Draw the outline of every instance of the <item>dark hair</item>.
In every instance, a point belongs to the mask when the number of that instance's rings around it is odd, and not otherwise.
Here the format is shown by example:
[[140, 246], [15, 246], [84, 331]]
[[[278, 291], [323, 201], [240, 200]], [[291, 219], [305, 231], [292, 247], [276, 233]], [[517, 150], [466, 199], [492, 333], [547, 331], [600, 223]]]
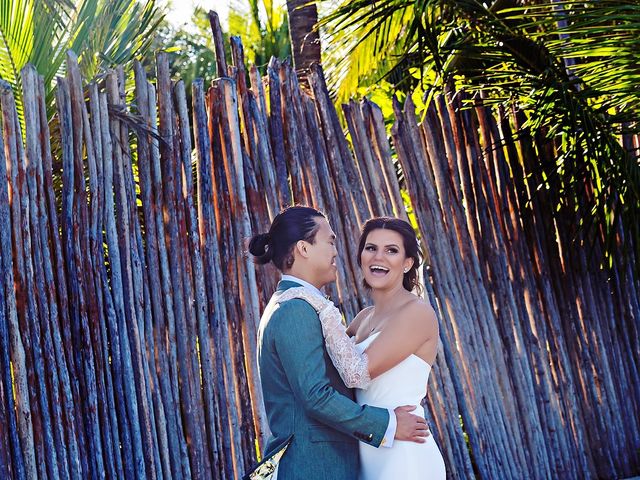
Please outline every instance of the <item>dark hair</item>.
[[[385, 229], [392, 230], [398, 233], [402, 236], [405, 256], [414, 259], [412, 267], [404, 274], [403, 282], [403, 286], [406, 290], [411, 291], [415, 289], [420, 293], [422, 288], [418, 280], [418, 268], [422, 260], [422, 253], [414, 230], [408, 222], [397, 218], [389, 217], [376, 217], [365, 222], [361, 234], [358, 247], [357, 258], [357, 263], [361, 268], [361, 255], [364, 249], [368, 235], [372, 231], [378, 229]], [[365, 288], [370, 289], [370, 287], [364, 279], [364, 284]]]
[[291, 268], [294, 262], [293, 249], [298, 240], [304, 240], [314, 244], [316, 234], [319, 228], [315, 218], [325, 218], [324, 214], [314, 208], [296, 205], [286, 208], [275, 217], [267, 233], [254, 235], [250, 240], [249, 247], [249, 252], [255, 257], [255, 261], [259, 264], [265, 264], [271, 262], [281, 271]]

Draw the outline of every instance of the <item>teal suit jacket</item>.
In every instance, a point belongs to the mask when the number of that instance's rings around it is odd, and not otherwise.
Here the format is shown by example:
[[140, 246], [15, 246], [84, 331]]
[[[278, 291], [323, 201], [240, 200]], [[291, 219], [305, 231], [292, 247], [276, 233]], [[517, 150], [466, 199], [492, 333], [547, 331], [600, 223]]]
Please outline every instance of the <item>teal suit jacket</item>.
[[270, 456], [286, 438], [293, 434], [292, 442], [279, 463], [278, 480], [304, 479], [309, 480], [352, 480], [357, 478], [359, 458], [358, 451], [358, 440], [378, 447], [382, 441], [389, 422], [388, 409], [358, 405], [354, 400], [353, 391], [345, 386], [326, 351], [320, 321], [314, 308], [302, 299], [293, 299], [278, 305], [277, 300], [283, 290], [301, 285], [290, 281], [281, 281], [261, 318], [258, 333], [258, 361], [267, 416], [272, 435], [266, 444], [264, 456]]

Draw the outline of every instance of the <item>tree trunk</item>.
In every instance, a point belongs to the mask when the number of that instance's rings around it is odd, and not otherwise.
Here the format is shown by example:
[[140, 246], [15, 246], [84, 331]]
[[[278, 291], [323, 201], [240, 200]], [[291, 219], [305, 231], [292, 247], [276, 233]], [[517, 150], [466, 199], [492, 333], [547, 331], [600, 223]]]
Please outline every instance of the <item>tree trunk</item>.
[[316, 4], [307, 0], [287, 0], [287, 7], [293, 59], [294, 67], [299, 77], [306, 78], [311, 64], [315, 62], [320, 63], [321, 55], [319, 32], [314, 28], [318, 20], [318, 16]]

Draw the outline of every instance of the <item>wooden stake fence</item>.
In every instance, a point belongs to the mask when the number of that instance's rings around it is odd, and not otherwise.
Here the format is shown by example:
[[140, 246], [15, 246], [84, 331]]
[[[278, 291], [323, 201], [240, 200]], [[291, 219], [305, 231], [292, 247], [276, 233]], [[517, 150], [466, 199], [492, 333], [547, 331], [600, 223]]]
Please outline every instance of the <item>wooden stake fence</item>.
[[[610, 273], [591, 268], [592, 260], [568, 228], [571, 212], [556, 209], [539, 185], [536, 162], [552, 159], [554, 147], [524, 131], [522, 113], [490, 109], [460, 93], [436, 97], [419, 125], [411, 101], [396, 105], [390, 145], [380, 108], [366, 99], [342, 106], [348, 132], [343, 131], [319, 66], [310, 69], [308, 90], [301, 87], [289, 62], [272, 59], [262, 80], [255, 67], [246, 68], [240, 39], [231, 38], [232, 65], [227, 64], [218, 20], [211, 14], [220, 78], [207, 87], [196, 79], [189, 107], [183, 82], [171, 81], [167, 54], [158, 54], [154, 84], [140, 64], [134, 65], [135, 93], [132, 104], [125, 103], [124, 70], [109, 71], [100, 83], [83, 84], [74, 53], [67, 55], [67, 76], [56, 81], [56, 129], [48, 131], [43, 82], [31, 66], [22, 70], [25, 119], [24, 144], [11, 89], [0, 83], [2, 119], [0, 169], [0, 477], [22, 479], [140, 478], [167, 479], [239, 478], [254, 462], [268, 432], [257, 375], [256, 332], [259, 315], [278, 282], [275, 269], [252, 264], [244, 252], [247, 237], [264, 229], [284, 204], [309, 203], [325, 211], [338, 237], [339, 279], [328, 291], [349, 319], [368, 302], [355, 256], [360, 226], [370, 216], [389, 215], [408, 218], [400, 191], [408, 192], [425, 253], [426, 293], [440, 315], [442, 343], [424, 408], [452, 479], [616, 478], [640, 473], [640, 390], [639, 281], [629, 259], [616, 258]], [[400, 185], [392, 160], [392, 145], [405, 178]], [[629, 137], [623, 143], [633, 149], [639, 138]]]

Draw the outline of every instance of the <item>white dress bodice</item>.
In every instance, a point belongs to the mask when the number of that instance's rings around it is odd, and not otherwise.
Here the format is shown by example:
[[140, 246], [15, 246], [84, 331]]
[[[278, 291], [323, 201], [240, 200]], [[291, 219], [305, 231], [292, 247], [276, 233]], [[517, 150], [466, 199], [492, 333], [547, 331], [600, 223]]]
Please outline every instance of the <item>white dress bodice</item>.
[[[427, 384], [431, 370], [431, 366], [418, 356], [412, 354], [393, 368], [373, 379], [366, 390], [356, 389], [356, 395], [358, 403], [372, 405], [387, 408], [393, 408], [403, 405], [414, 405], [419, 407], [422, 400], [426, 394]], [[361, 351], [364, 351], [380, 332], [376, 332], [355, 346]]]
[[[360, 460], [359, 480], [391, 480], [395, 479], [412, 480], [445, 480], [446, 476], [444, 460], [434, 438], [431, 434], [425, 443], [419, 443], [395, 440], [391, 448], [375, 448], [363, 442], [359, 442]], [[427, 384], [432, 367], [418, 356], [412, 354], [397, 365], [372, 380], [366, 389], [356, 389], [356, 398], [359, 404], [393, 409], [399, 406], [410, 405], [418, 406], [413, 413], [421, 416], [424, 412], [420, 404], [426, 394]], [[379, 332], [356, 344], [357, 349], [363, 352], [375, 338]]]

